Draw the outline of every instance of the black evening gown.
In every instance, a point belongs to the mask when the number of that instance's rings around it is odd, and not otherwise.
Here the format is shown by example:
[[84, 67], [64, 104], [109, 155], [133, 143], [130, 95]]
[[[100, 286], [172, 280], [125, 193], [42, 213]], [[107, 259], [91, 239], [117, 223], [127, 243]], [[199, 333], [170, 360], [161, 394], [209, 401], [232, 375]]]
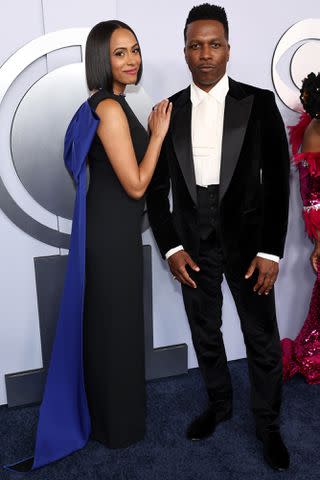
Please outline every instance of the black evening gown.
[[[136, 200], [129, 197], [120, 183], [113, 169], [100, 140], [96, 134], [90, 149], [88, 157], [90, 172], [90, 181], [87, 197], [86, 277], [86, 287], [84, 311], [84, 361], [85, 383], [91, 420], [92, 438], [111, 448], [125, 447], [142, 439], [145, 431], [146, 400], [145, 395], [144, 334], [142, 292], [142, 250], [141, 225], [144, 203], [144, 199]], [[89, 100], [90, 106], [95, 110], [100, 101], [110, 97], [120, 103], [127, 117], [135, 153], [138, 163], [142, 160], [147, 147], [148, 139], [147, 133], [130, 108], [124, 97], [112, 94], [100, 89]]]

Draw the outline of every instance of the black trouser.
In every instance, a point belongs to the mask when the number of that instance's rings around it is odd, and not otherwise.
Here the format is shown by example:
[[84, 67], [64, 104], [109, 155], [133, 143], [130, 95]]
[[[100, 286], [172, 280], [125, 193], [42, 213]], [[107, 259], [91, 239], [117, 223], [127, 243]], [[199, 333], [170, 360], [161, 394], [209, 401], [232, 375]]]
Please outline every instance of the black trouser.
[[[281, 400], [282, 373], [281, 350], [275, 310], [274, 291], [260, 296], [252, 291], [256, 278], [244, 280], [245, 271], [235, 271], [224, 258], [216, 228], [211, 229], [205, 228], [202, 215], [201, 224], [202, 237], [200, 244], [199, 256], [195, 259], [200, 267], [200, 272], [189, 271], [197, 285], [196, 289], [183, 285], [182, 289], [185, 306], [191, 330], [193, 342], [202, 374], [205, 382], [210, 400], [216, 405], [218, 415], [222, 415], [232, 407], [232, 389], [221, 330], [221, 321], [222, 299], [221, 285], [224, 274], [234, 299], [240, 319], [243, 334], [246, 347], [251, 387], [251, 403], [258, 429], [271, 424], [277, 424]], [[215, 192], [208, 191], [205, 195], [211, 195], [210, 203], [214, 203]], [[205, 203], [198, 192], [199, 207]], [[214, 213], [214, 209], [208, 209]]]

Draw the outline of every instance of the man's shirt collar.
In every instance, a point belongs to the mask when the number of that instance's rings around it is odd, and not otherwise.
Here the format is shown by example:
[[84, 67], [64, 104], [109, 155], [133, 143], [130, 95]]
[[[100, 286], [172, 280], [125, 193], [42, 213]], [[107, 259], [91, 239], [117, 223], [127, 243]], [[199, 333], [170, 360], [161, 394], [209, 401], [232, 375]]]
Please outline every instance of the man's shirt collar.
[[224, 103], [227, 94], [229, 89], [229, 80], [226, 72], [223, 77], [219, 81], [209, 92], [205, 92], [205, 91], [196, 86], [194, 82], [191, 83], [190, 98], [192, 103], [194, 107], [204, 100], [209, 96], [213, 98], [220, 103]]

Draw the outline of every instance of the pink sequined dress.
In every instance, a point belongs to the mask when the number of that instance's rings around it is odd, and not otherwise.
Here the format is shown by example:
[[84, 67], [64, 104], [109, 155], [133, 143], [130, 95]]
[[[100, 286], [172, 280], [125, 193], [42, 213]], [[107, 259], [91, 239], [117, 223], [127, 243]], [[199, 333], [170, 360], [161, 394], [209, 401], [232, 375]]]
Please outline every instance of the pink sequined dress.
[[[285, 381], [297, 373], [302, 374], [308, 383], [313, 384], [320, 383], [320, 267], [318, 271], [312, 294], [308, 315], [300, 332], [294, 341], [287, 338], [282, 340], [283, 364], [283, 375]], [[320, 230], [320, 152], [307, 152], [301, 153], [300, 148], [302, 144], [303, 136], [306, 128], [312, 120], [308, 114], [304, 113], [301, 117], [299, 122], [296, 126], [290, 127], [290, 142], [292, 146], [293, 159], [299, 170], [301, 195], [303, 202], [303, 215], [307, 234], [312, 240], [316, 238], [317, 234]]]

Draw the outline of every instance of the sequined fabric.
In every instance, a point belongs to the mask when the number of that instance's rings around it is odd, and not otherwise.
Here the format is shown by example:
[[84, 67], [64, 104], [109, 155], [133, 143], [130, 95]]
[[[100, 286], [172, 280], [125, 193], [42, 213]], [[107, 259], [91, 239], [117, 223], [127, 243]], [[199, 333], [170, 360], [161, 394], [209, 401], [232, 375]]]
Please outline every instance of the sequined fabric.
[[[295, 340], [287, 338], [282, 340], [283, 366], [283, 379], [287, 380], [297, 373], [302, 374], [308, 383], [313, 384], [320, 383], [320, 264], [319, 266], [317, 276], [313, 289], [311, 299], [308, 315], [300, 332]], [[320, 152], [306, 152], [302, 153], [299, 151], [301, 146], [304, 132], [311, 119], [308, 114], [303, 114], [300, 119], [299, 123], [295, 126], [290, 128], [290, 141], [292, 146], [293, 160], [299, 169], [300, 183], [300, 190], [303, 203], [303, 214], [307, 233], [311, 239], [314, 239], [320, 230]]]
[[287, 338], [282, 340], [283, 366], [283, 379], [287, 380], [297, 373], [302, 374], [308, 383], [313, 384], [320, 383], [320, 268], [316, 280], [313, 290], [308, 315], [302, 328], [297, 338], [293, 341]]
[[320, 230], [320, 152], [318, 153], [305, 153], [299, 155], [300, 159], [298, 165], [300, 181], [300, 190], [303, 203], [303, 216], [304, 218], [306, 231], [310, 238], [312, 239], [316, 238], [317, 234]]

